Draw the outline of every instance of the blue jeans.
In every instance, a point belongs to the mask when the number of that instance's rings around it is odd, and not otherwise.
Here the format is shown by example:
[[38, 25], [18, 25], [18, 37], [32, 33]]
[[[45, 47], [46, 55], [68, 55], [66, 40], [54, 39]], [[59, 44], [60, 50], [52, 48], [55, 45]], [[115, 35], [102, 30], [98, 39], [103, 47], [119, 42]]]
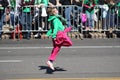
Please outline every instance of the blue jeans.
[[0, 38], [2, 34], [2, 29], [4, 18], [4, 11], [1, 11], [1, 14], [0, 17], [1, 15], [0, 20]]
[[13, 26], [15, 25], [15, 19], [14, 12], [11, 12], [10, 15], [10, 19], [12, 27]]
[[87, 21], [87, 26], [91, 28], [94, 28], [94, 14], [90, 13], [86, 13], [87, 15], [88, 23]]
[[107, 22], [110, 29], [111, 28], [115, 27], [115, 13], [111, 14], [109, 11], [108, 16], [109, 14]]
[[26, 31], [27, 33], [25, 36], [25, 37], [30, 38], [31, 32], [30, 31], [32, 28], [32, 15], [29, 13], [27, 13], [23, 12], [21, 17], [22, 29]]
[[102, 18], [101, 16], [102, 24], [102, 29], [107, 29], [108, 27], [108, 22], [107, 24], [108, 20], [108, 11], [105, 11], [102, 7], [101, 9], [101, 14]]
[[71, 17], [70, 16], [72, 11], [72, 7], [70, 6], [68, 7], [66, 7], [65, 10], [65, 17], [67, 20], [67, 25], [68, 27], [71, 26]]

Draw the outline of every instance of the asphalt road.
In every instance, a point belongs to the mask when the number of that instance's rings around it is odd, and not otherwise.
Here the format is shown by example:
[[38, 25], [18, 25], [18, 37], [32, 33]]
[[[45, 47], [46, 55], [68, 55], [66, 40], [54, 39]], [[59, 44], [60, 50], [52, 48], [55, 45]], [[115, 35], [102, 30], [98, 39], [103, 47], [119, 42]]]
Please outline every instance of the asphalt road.
[[55, 71], [50, 70], [47, 66], [46, 63], [48, 56], [49, 56], [52, 49], [52, 44], [51, 39], [39, 39], [37, 40], [23, 40], [19, 41], [5, 40], [1, 40], [0, 43], [0, 80], [5, 79], [29, 79], [33, 78], [37, 79], [44, 78], [94, 78], [98, 77], [100, 78], [109, 77], [107, 78], [114, 77], [120, 77], [120, 39], [86, 39], [82, 40], [76, 39], [72, 39], [73, 43], [73, 46], [69, 47], [62, 47], [61, 51], [60, 51], [54, 64], [55, 68]]

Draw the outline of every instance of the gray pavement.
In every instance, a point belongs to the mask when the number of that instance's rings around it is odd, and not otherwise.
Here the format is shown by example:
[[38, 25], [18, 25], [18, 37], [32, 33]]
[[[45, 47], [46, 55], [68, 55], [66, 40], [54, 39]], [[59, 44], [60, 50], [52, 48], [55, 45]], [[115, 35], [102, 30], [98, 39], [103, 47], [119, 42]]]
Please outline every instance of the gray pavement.
[[19, 41], [5, 40], [1, 40], [0, 43], [0, 80], [4, 78], [6, 79], [23, 78], [68, 78], [81, 78], [100, 77], [120, 77], [120, 39], [86, 39], [82, 40], [76, 39], [72, 39], [73, 43], [73, 46], [69, 47], [62, 47], [61, 51], [60, 51], [58, 56], [54, 64], [55, 68], [55, 71], [50, 70], [47, 66], [46, 63], [48, 56], [49, 56], [52, 49], [52, 44], [51, 39], [38, 39], [36, 40], [23, 40]]

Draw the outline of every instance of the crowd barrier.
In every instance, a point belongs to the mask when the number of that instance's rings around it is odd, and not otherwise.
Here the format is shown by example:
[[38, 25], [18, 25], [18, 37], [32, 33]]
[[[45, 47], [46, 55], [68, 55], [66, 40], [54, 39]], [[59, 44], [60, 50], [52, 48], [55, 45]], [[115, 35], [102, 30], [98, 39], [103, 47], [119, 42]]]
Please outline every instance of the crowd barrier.
[[[74, 5], [63, 5], [61, 6], [56, 6], [59, 12], [59, 14], [68, 19], [71, 24], [73, 28], [73, 30], [69, 33], [67, 34], [71, 37], [80, 38], [80, 39], [87, 38], [104, 38], [108, 37], [109, 38], [113, 38], [120, 37], [120, 16], [118, 15], [120, 8], [120, 7], [116, 7], [114, 10], [116, 12], [112, 13], [111, 12], [110, 13], [111, 9], [105, 10], [99, 5], [96, 6], [94, 10], [94, 15], [92, 15], [90, 22], [92, 19], [94, 26], [91, 28], [90, 28], [88, 23], [90, 23], [87, 16], [85, 15], [84, 17], [84, 9], [81, 7]], [[30, 35], [29, 38], [46, 38], [44, 35], [49, 29], [51, 25], [47, 20], [49, 15], [44, 11], [47, 8], [43, 7], [37, 8], [33, 6], [25, 6], [28, 7], [30, 7], [31, 12], [26, 13], [25, 14], [23, 10], [25, 7], [21, 7], [14, 11], [12, 8], [6, 8], [4, 15], [4, 19], [3, 23], [2, 28], [0, 31], [2, 34], [2, 39], [9, 38], [15, 39], [17, 36], [19, 39], [28, 38], [25, 36]], [[65, 9], [69, 8], [70, 12], [66, 12], [67, 10]], [[64, 26], [67, 27], [67, 25]]]

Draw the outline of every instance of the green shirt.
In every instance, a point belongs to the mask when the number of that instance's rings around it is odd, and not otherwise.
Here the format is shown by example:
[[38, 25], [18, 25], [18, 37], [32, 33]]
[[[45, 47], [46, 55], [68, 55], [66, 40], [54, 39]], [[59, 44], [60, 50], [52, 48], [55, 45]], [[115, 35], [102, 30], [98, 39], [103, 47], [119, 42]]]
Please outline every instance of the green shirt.
[[35, 3], [33, 4], [37, 5], [41, 4], [45, 4], [45, 6], [49, 6], [48, 5], [49, 0], [35, 0]]
[[62, 20], [60, 20], [58, 15], [55, 16], [55, 15], [51, 16], [50, 16], [48, 20], [49, 21], [51, 21], [51, 27], [49, 31], [48, 29], [47, 36], [51, 36], [52, 38], [56, 38], [57, 32], [59, 31], [63, 31], [65, 28], [61, 21]]
[[95, 4], [98, 5], [99, 4], [99, 0], [95, 0]]
[[[90, 8], [87, 8], [85, 11], [87, 12], [85, 13], [89, 13], [94, 14], [94, 9]], [[84, 3], [85, 4], [89, 4], [90, 7], [93, 3], [92, 3], [88, 0], [85, 0]]]
[[109, 8], [110, 12], [111, 13], [113, 13], [111, 14], [115, 13], [115, 3], [114, 5], [112, 4], [108, 4], [108, 5], [110, 9]]
[[[31, 10], [31, 8], [29, 7], [23, 7], [23, 12], [30, 12]], [[25, 2], [29, 2], [31, 0], [24, 0]]]
[[11, 7], [14, 8], [15, 8], [16, 4], [16, 0], [10, 0]]

